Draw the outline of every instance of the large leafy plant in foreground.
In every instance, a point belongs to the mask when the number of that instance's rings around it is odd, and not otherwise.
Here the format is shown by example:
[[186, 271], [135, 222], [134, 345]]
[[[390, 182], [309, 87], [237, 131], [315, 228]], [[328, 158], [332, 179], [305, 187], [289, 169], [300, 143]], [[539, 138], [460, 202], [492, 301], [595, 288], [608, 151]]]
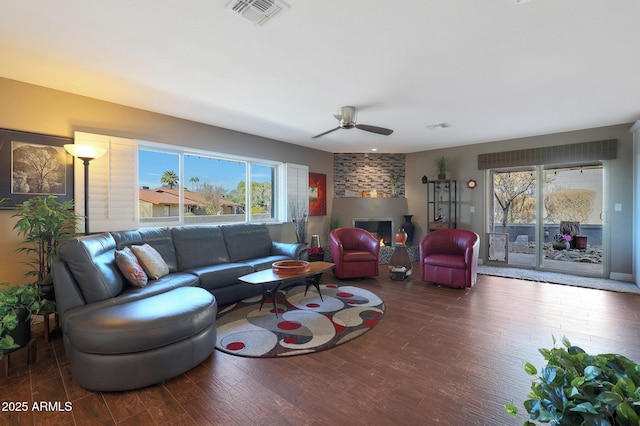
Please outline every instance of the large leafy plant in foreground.
[[[538, 349], [548, 363], [541, 370], [539, 375], [535, 366], [528, 362], [525, 363], [525, 371], [532, 376], [537, 376], [532, 384], [528, 399], [524, 401], [524, 407], [530, 415], [530, 420], [557, 425], [583, 425], [587, 426], [624, 425], [640, 426], [640, 364], [618, 354], [589, 355], [580, 347], [572, 346], [568, 339], [562, 338], [563, 347], [557, 349], [554, 337], [554, 347], [550, 349]], [[505, 405], [507, 412], [514, 417], [519, 409], [512, 405]], [[525, 421], [525, 426], [536, 425], [530, 421]]]

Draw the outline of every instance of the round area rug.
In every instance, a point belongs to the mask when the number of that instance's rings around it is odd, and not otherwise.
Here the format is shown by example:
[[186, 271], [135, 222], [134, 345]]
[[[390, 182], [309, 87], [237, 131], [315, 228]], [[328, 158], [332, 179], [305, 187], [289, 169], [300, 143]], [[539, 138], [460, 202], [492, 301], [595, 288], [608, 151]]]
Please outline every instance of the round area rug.
[[381, 299], [372, 292], [353, 286], [340, 286], [336, 284], [320, 285], [323, 301], [314, 287], [309, 287], [306, 297], [304, 284], [278, 291], [277, 304], [278, 316], [276, 317], [272, 301], [268, 298], [259, 311], [262, 295], [240, 301], [221, 310], [217, 320], [217, 349], [233, 355], [252, 357], [277, 357], [311, 353], [330, 348], [349, 341], [373, 328], [383, 317], [385, 307]]

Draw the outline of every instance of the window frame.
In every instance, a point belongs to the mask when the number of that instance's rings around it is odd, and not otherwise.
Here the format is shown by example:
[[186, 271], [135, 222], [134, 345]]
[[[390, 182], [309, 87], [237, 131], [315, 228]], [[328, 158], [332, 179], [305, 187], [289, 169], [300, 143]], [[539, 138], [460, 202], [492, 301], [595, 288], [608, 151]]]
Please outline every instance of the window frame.
[[[138, 155], [141, 150], [178, 155], [179, 199], [179, 213], [178, 220], [165, 221], [161, 220], [146, 223], [140, 220], [139, 213], [136, 217], [139, 228], [163, 226], [185, 226], [184, 203], [184, 157], [188, 155], [204, 157], [219, 160], [241, 162], [245, 164], [245, 180], [246, 184], [244, 221], [214, 222], [210, 223], [245, 223], [250, 222], [273, 223], [281, 223], [286, 220], [283, 206], [285, 198], [286, 188], [283, 182], [283, 175], [284, 163], [280, 161], [269, 160], [223, 153], [219, 152], [140, 140], [137, 147]], [[251, 209], [251, 174], [252, 166], [268, 167], [273, 168], [272, 196], [274, 201], [271, 218], [260, 217], [257, 221], [253, 221]], [[139, 177], [139, 161], [136, 165], [138, 179]]]

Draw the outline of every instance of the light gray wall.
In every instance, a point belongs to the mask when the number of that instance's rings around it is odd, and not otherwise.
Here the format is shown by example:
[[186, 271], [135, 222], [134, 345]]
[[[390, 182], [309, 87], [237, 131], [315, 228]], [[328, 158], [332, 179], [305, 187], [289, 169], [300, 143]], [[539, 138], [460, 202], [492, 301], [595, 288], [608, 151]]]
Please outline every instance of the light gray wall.
[[[632, 275], [632, 253], [633, 183], [633, 142], [630, 123], [612, 126], [502, 141], [406, 154], [406, 169], [405, 188], [409, 205], [409, 213], [413, 214], [416, 227], [416, 242], [423, 236], [426, 228], [426, 185], [421, 184], [421, 177], [426, 174], [429, 179], [435, 179], [434, 161], [437, 156], [444, 154], [450, 158], [452, 166], [451, 178], [460, 181], [459, 188], [460, 212], [457, 227], [476, 231], [481, 237], [481, 257], [485, 258], [486, 248], [486, 231], [484, 211], [487, 202], [486, 197], [485, 172], [477, 169], [477, 158], [478, 154], [593, 141], [609, 139], [619, 139], [617, 160], [610, 160], [609, 175], [605, 182], [609, 197], [604, 208], [608, 209], [611, 226], [611, 273], [617, 274]], [[470, 179], [477, 179], [479, 186], [473, 190], [466, 187], [466, 182]], [[620, 203], [624, 206], [622, 212], [615, 212], [612, 206], [616, 203]], [[470, 206], [475, 207], [475, 213], [470, 213]]]

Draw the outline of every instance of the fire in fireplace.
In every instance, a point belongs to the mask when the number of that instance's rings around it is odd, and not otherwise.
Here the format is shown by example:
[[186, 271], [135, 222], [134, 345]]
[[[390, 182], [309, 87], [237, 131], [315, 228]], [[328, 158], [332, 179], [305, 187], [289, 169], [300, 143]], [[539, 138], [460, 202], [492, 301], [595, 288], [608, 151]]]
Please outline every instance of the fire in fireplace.
[[372, 233], [380, 241], [387, 246], [392, 246], [393, 238], [393, 218], [353, 218], [353, 227], [364, 229]]

